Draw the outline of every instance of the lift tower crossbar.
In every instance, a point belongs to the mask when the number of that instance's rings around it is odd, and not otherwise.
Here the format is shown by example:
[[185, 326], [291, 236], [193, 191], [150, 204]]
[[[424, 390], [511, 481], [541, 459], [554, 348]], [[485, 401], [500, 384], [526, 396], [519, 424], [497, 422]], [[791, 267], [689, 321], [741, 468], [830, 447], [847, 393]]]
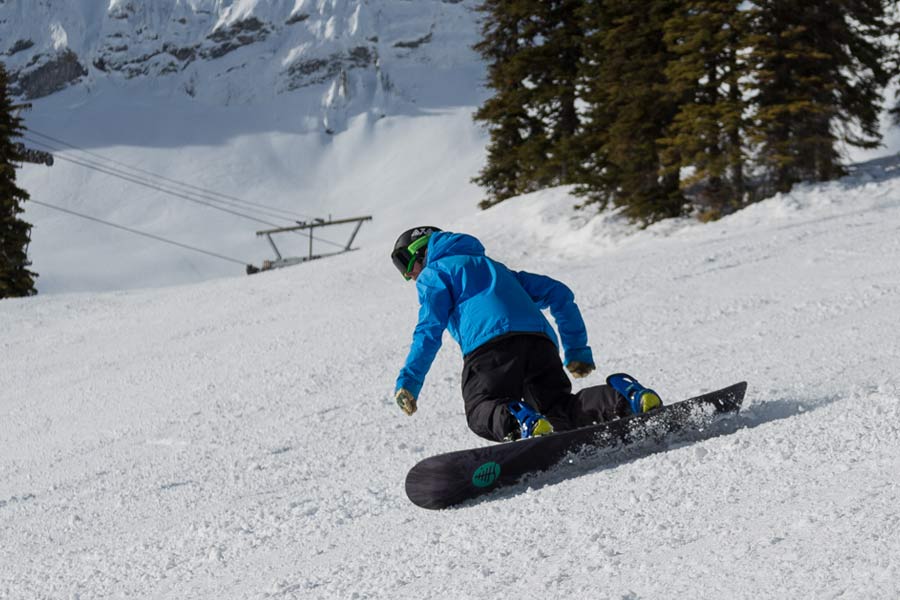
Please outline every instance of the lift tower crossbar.
[[[257, 231], [257, 237], [266, 237], [276, 256], [274, 260], [263, 261], [262, 267], [258, 269], [248, 266], [248, 274], [290, 266], [326, 257], [345, 253], [356, 249], [352, 245], [363, 223], [372, 220], [372, 216], [365, 216], [334, 220], [315, 219], [311, 221], [298, 221], [297, 225], [293, 226]], [[314, 253], [314, 229], [352, 223], [356, 223], [346, 244], [341, 250], [324, 253]], [[304, 231], [308, 231], [308, 255], [301, 257], [283, 257], [272, 237], [274, 234]]]

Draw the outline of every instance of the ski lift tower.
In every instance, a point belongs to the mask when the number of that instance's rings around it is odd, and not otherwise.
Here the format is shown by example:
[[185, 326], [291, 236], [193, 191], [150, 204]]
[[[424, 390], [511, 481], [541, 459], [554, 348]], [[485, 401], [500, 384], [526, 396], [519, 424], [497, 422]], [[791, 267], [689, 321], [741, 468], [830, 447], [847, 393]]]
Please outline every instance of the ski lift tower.
[[[364, 222], [372, 220], [372, 216], [365, 216], [336, 220], [315, 219], [311, 221], [298, 221], [296, 226], [257, 231], [256, 236], [261, 237], [266, 237], [276, 256], [275, 260], [264, 260], [260, 269], [248, 264], [247, 273], [252, 274], [263, 271], [290, 266], [318, 259], [345, 253], [356, 249], [351, 246], [359, 230]], [[314, 229], [352, 223], [356, 223], [354, 227], [348, 241], [340, 250], [324, 253], [314, 253]], [[275, 234], [308, 231], [308, 255], [299, 257], [283, 257], [272, 237]]]

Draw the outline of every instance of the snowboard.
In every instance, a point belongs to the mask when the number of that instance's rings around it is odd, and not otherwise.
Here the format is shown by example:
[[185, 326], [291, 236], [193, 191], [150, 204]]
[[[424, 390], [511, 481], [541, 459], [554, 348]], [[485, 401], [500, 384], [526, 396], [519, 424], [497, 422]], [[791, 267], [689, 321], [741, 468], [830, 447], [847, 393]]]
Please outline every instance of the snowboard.
[[662, 407], [649, 413], [632, 415], [611, 421], [546, 436], [445, 453], [424, 459], [412, 467], [406, 477], [405, 488], [408, 498], [419, 507], [430, 509], [445, 508], [516, 483], [524, 476], [546, 470], [560, 463], [568, 454], [587, 448], [609, 448], [624, 446], [648, 439], [663, 439], [673, 433], [700, 430], [712, 423], [718, 416], [739, 411], [747, 386], [745, 381], [722, 389]]

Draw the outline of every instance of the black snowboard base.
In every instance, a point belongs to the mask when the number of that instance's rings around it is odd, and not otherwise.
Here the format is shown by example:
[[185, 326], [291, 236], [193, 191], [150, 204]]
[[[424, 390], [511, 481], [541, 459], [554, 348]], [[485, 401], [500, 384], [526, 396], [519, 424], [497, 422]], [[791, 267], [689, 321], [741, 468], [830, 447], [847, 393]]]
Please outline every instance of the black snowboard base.
[[406, 477], [405, 489], [410, 501], [423, 508], [434, 509], [445, 508], [516, 483], [524, 476], [546, 470], [560, 463], [568, 454], [588, 448], [609, 448], [629, 445], [645, 439], [663, 439], [671, 433], [700, 430], [712, 423], [719, 415], [738, 412], [745, 394], [747, 383], [743, 382], [658, 409], [646, 414], [634, 415], [608, 422], [547, 436], [446, 453], [427, 458], [414, 465]]

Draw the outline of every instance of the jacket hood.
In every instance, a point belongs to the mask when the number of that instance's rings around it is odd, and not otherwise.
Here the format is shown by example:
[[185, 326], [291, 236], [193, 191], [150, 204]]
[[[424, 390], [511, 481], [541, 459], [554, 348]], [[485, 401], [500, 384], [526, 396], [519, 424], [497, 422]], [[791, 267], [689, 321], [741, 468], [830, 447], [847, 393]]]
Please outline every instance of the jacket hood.
[[485, 250], [480, 241], [471, 235], [443, 231], [434, 233], [429, 241], [426, 263], [427, 264], [445, 257], [462, 255], [471, 256], [485, 256]]

